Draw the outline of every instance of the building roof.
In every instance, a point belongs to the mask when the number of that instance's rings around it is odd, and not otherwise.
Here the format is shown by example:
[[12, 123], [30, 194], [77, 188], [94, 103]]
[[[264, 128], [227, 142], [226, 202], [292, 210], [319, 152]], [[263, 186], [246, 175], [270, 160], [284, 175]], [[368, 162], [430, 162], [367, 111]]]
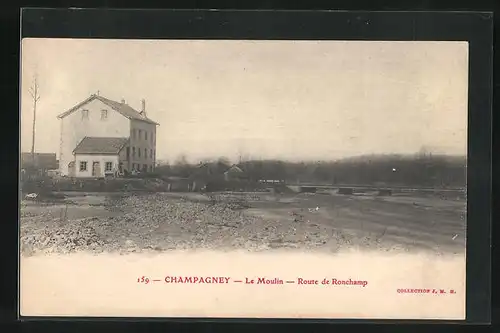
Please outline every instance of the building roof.
[[118, 154], [128, 142], [129, 138], [111, 137], [85, 137], [76, 147], [73, 151], [74, 154]]
[[[39, 168], [46, 169], [58, 169], [58, 164], [56, 156], [56, 153], [34, 153], [35, 161], [35, 166]], [[31, 152], [21, 152], [21, 167], [33, 166], [33, 161]]]
[[160, 125], [143, 114], [143, 113], [136, 110], [129, 106], [128, 104], [114, 101], [104, 97], [93, 94], [88, 98], [73, 107], [65, 112], [57, 116], [60, 119], [64, 118], [78, 109], [84, 105], [96, 99], [107, 105], [127, 118], [146, 122], [151, 124]]
[[235, 164], [231, 166], [221, 162], [200, 162], [194, 169], [191, 174], [190, 178], [198, 178], [202, 177], [222, 175], [233, 174], [238, 174], [242, 175], [246, 173], [242, 168]]
[[225, 172], [225, 174], [232, 173], [243, 173], [243, 170], [239, 167], [236, 165], [231, 166], [229, 169], [228, 168]]

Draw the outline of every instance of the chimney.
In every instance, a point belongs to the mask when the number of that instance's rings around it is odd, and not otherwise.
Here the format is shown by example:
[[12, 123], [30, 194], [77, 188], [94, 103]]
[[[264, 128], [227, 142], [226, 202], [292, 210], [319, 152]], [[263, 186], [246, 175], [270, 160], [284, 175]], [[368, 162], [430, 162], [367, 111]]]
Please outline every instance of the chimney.
[[146, 104], [145, 99], [142, 99], [141, 102], [142, 104], [141, 113], [145, 118], [146, 116]]
[[125, 99], [122, 98], [121, 101], [122, 104], [125, 104]]

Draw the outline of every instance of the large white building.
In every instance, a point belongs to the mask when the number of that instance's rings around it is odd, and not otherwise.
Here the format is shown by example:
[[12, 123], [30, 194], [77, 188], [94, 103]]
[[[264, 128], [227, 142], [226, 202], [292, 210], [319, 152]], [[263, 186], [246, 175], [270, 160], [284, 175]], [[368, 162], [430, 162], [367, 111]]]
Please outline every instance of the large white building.
[[138, 171], [150, 172], [154, 170], [156, 158], [156, 128], [159, 124], [148, 118], [146, 114], [144, 99], [142, 103], [142, 111], [137, 111], [124, 102], [116, 102], [94, 94], [69, 110], [59, 115], [61, 132], [60, 141], [59, 169], [62, 176], [81, 177], [103, 177], [109, 173]]

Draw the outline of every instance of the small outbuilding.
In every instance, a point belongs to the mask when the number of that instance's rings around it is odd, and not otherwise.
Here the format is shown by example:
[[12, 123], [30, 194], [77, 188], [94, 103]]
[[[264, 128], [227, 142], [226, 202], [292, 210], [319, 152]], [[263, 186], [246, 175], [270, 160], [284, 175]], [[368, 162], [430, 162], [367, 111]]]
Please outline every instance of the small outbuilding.
[[73, 151], [74, 159], [73, 163], [70, 163], [70, 168], [69, 172], [70, 176], [80, 178], [101, 178], [109, 176], [116, 176], [123, 172], [123, 163], [127, 161], [126, 148], [129, 142], [129, 138], [103, 137], [85, 137], [76, 147]]

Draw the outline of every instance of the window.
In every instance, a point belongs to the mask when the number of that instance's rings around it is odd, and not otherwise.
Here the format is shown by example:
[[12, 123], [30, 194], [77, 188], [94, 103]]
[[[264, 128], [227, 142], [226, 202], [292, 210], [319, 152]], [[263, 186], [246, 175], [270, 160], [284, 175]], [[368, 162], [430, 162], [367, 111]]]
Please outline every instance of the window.
[[132, 163], [132, 170], [135, 170], [135, 163]]
[[82, 110], [82, 120], [85, 120], [89, 118], [89, 111], [87, 110]]
[[147, 172], [148, 168], [147, 169], [147, 164], [143, 164], [143, 171], [146, 172]]
[[138, 130], [138, 138], [140, 141], [142, 134], [142, 130]]
[[150, 149], [150, 158], [153, 159], [153, 151], [154, 150]]
[[148, 155], [147, 154], [147, 150], [145, 147], [144, 152], [144, 157], [146, 160]]
[[126, 156], [128, 160], [130, 156], [130, 147], [126, 147]]
[[141, 150], [142, 149], [138, 148], [138, 156], [140, 159], [141, 155]]
[[113, 162], [106, 162], [105, 165], [105, 171], [108, 172], [112, 171], [113, 169]]
[[144, 134], [145, 134], [145, 139], [147, 142], [148, 138], [148, 133], [146, 130]]
[[101, 110], [101, 120], [105, 120], [109, 117], [108, 116], [107, 110]]
[[80, 172], [87, 171], [87, 162], [85, 161], [80, 161], [79, 170]]
[[135, 157], [136, 155], [136, 151], [135, 147], [132, 147], [132, 156]]

